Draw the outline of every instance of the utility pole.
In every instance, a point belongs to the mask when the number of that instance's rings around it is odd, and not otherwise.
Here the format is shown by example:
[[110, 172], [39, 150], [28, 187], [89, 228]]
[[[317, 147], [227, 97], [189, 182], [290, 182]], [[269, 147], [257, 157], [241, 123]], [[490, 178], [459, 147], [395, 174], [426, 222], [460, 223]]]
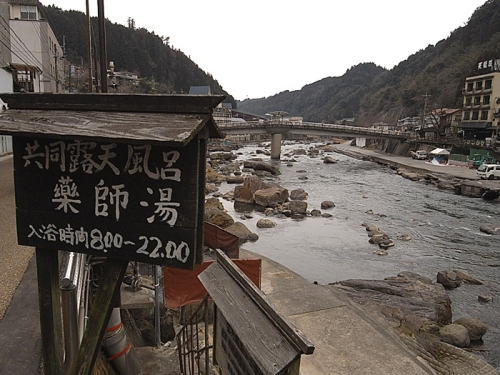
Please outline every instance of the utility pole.
[[86, 4], [87, 24], [87, 33], [88, 55], [88, 81], [89, 79], [88, 85], [88, 89], [89, 93], [93, 93], [93, 84], [92, 63], [92, 56], [91, 35], [90, 13], [89, 4], [89, 0], [86, 0]]
[[107, 63], [106, 40], [105, 26], [104, 7], [104, 0], [98, 0], [98, 14], [99, 36], [100, 59], [101, 87], [101, 93], [108, 93], [107, 76]]
[[425, 128], [425, 118], [427, 107], [427, 98], [431, 96], [431, 95], [428, 94], [426, 90], [426, 94], [421, 96], [424, 97], [424, 105], [422, 117], [422, 128]]

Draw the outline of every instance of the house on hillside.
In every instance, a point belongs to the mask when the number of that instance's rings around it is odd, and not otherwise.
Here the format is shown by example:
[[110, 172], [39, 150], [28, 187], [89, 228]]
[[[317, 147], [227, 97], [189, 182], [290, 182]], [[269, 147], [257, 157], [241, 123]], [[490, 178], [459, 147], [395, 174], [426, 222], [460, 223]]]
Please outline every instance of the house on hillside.
[[418, 130], [421, 128], [421, 118], [419, 117], [406, 117], [398, 120], [396, 126], [396, 130], [404, 133], [413, 131]]
[[500, 59], [492, 59], [484, 61], [478, 62], [474, 75], [466, 78], [465, 85], [463, 92], [463, 117], [458, 126], [458, 130], [464, 139], [479, 142], [483, 141], [488, 144], [491, 140], [498, 141], [498, 130], [500, 123]]
[[[2, 32], [0, 34], [0, 67], [11, 74], [13, 91], [25, 92], [62, 92], [64, 88], [64, 58], [63, 51], [56, 38], [48, 22], [43, 15], [43, 8], [38, 0], [7, 0], [0, 2], [0, 24]], [[5, 84], [2, 79], [0, 86], [4, 90]], [[2, 74], [0, 79], [7, 77]]]
[[458, 133], [458, 126], [461, 120], [462, 114], [462, 110], [458, 109], [440, 108], [427, 112], [424, 121], [425, 125], [424, 130], [426, 140], [438, 140], [446, 138], [455, 138]]
[[395, 125], [391, 125], [384, 122], [379, 122], [372, 124], [370, 127], [373, 129], [380, 131], [392, 131], [396, 129]]

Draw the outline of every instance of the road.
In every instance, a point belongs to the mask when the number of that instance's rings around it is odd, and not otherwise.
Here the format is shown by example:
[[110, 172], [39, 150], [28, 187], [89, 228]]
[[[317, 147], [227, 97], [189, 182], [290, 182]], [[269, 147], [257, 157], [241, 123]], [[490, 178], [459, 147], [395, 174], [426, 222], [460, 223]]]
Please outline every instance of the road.
[[0, 374], [34, 375], [39, 373], [41, 348], [36, 269], [34, 253], [34, 249], [17, 245], [17, 240], [15, 218], [15, 201], [12, 156], [0, 157], [0, 273], [1, 277], [0, 292]]

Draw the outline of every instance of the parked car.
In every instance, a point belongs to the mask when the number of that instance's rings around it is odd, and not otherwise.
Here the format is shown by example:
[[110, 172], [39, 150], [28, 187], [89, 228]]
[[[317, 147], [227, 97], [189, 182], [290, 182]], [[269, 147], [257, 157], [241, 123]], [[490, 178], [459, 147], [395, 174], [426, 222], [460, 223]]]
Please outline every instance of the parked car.
[[491, 180], [496, 179], [500, 179], [500, 165], [496, 164], [481, 164], [478, 168], [477, 172], [477, 176], [482, 179], [486, 179]]
[[423, 150], [419, 150], [415, 151], [410, 151], [410, 154], [413, 159], [422, 160], [426, 160], [428, 156], [428, 155], [427, 151]]

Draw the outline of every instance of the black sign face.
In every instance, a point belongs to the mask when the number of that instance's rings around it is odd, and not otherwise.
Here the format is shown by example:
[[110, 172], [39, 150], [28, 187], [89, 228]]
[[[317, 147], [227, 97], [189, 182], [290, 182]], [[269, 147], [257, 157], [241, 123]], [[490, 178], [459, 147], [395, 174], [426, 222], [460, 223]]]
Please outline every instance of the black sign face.
[[199, 240], [198, 229], [200, 221], [199, 198], [199, 145], [196, 140], [181, 148], [167, 148], [153, 145], [116, 143], [110, 141], [59, 140], [55, 139], [14, 137], [14, 158], [17, 216], [18, 244], [51, 249], [71, 251], [182, 268], [193, 268], [197, 250], [202, 245]]

